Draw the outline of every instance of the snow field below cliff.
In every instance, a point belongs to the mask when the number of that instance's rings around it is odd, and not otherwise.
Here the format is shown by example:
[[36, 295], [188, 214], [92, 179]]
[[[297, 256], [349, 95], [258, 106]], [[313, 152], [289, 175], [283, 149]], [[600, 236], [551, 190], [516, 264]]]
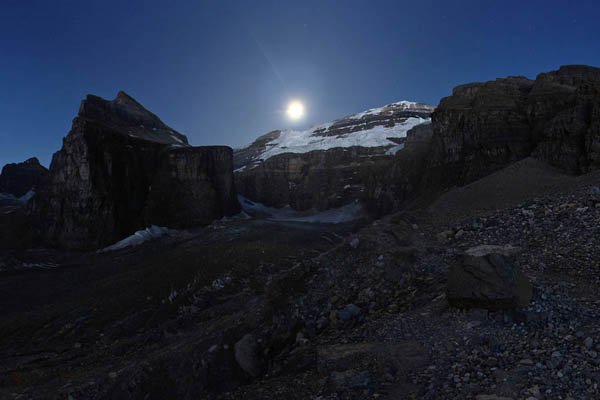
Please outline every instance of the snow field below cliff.
[[22, 207], [35, 195], [35, 190], [30, 190], [24, 195], [20, 197], [15, 197], [14, 195], [7, 193], [0, 193], [0, 213], [5, 214], [10, 214]]
[[359, 219], [362, 215], [362, 207], [356, 202], [338, 208], [322, 211], [318, 211], [314, 209], [303, 211], [298, 211], [293, 209], [288, 205], [281, 208], [268, 207], [260, 203], [249, 200], [240, 195], [238, 198], [243, 209], [247, 214], [255, 216], [264, 216], [269, 220], [291, 222], [318, 223], [335, 224], [349, 222]]
[[26, 194], [20, 197], [15, 197], [14, 195], [7, 193], [0, 193], [0, 200], [17, 201], [15, 202], [25, 203], [31, 199], [35, 194], [35, 190], [29, 190]]
[[141, 230], [137, 231], [133, 234], [112, 245], [98, 251], [99, 252], [103, 252], [119, 250], [128, 247], [137, 246], [142, 244], [147, 241], [154, 239], [159, 238], [166, 235], [171, 236], [177, 234], [177, 231], [164, 227], [160, 227], [153, 225], [151, 227]]

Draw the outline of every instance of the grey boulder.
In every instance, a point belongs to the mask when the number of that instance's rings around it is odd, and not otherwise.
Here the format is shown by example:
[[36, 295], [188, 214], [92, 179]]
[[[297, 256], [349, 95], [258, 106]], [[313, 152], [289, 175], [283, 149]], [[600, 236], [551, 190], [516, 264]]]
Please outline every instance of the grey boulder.
[[450, 268], [448, 280], [447, 297], [451, 306], [462, 308], [484, 308], [492, 311], [526, 306], [531, 301], [533, 288], [528, 279], [513, 261], [510, 255], [516, 252], [515, 248], [485, 245], [472, 248], [466, 251], [458, 261]]

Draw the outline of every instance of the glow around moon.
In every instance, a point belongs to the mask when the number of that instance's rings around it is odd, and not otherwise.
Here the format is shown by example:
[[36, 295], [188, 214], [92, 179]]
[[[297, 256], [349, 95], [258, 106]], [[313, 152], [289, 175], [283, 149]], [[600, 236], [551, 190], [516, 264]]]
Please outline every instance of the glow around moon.
[[304, 114], [304, 106], [300, 101], [294, 100], [288, 104], [287, 110], [286, 112], [289, 118], [293, 120], [297, 120], [301, 118]]

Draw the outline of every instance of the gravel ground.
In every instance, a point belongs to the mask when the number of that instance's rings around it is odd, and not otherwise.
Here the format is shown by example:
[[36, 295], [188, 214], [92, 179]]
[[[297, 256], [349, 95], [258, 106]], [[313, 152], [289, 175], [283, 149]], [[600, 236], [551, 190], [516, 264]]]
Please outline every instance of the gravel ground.
[[[294, 360], [297, 352], [314, 355], [316, 367], [304, 372], [266, 378], [228, 394], [223, 398], [267, 398], [272, 392], [292, 398], [335, 399], [381, 398], [450, 399], [594, 399], [600, 397], [600, 325], [597, 321], [600, 310], [599, 284], [600, 274], [600, 179], [594, 174], [577, 179], [569, 178], [568, 188], [552, 187], [548, 194], [518, 203], [512, 197], [507, 203], [514, 206], [492, 211], [477, 211], [466, 217], [444, 215], [442, 225], [440, 216], [424, 212], [396, 215], [379, 220], [347, 240], [345, 244], [315, 260], [310, 289], [295, 305], [306, 327], [300, 331], [297, 347], [279, 358]], [[513, 258], [534, 285], [534, 297], [527, 308], [493, 312], [481, 309], [460, 310], [449, 307], [445, 298], [445, 286], [448, 268], [464, 250], [479, 244], [519, 246], [520, 250]], [[378, 349], [381, 345], [392, 355], [397, 345], [404, 348], [403, 353], [388, 359]], [[328, 326], [320, 333], [312, 336], [307, 326]], [[337, 355], [323, 350], [332, 347]]]
[[[88, 263], [69, 270], [5, 273], [3, 285], [12, 304], [0, 326], [6, 340], [1, 352], [0, 398], [102, 399], [106, 398], [307, 399], [600, 399], [600, 331], [599, 316], [600, 242], [600, 175], [591, 174], [526, 196], [509, 196], [489, 210], [485, 204], [455, 213], [437, 210], [398, 213], [373, 222], [361, 230], [254, 222], [218, 223], [184, 242], [150, 243], [144, 248], [107, 255], [79, 256]], [[481, 309], [461, 310], [450, 307], [445, 297], [448, 269], [466, 249], [480, 244], [519, 246], [520, 250], [512, 258], [534, 285], [533, 299], [526, 308], [493, 312]], [[44, 273], [44, 280], [73, 291], [70, 295], [42, 288], [29, 278]], [[480, 185], [487, 190], [495, 185], [491, 180]]]

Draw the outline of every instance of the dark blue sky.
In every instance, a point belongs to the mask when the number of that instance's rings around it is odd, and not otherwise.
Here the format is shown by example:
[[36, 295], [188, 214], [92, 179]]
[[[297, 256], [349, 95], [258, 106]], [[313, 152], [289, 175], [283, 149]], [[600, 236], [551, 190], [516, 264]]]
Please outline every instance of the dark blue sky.
[[498, 1], [486, 0], [452, 1], [328, 1], [248, 1], [51, 1], [3, 0], [0, 9], [0, 165], [36, 156], [48, 166], [53, 152], [59, 149], [83, 98], [90, 92], [112, 100], [119, 90], [125, 90], [172, 127], [188, 136], [192, 145], [225, 144], [235, 147], [246, 144], [267, 131], [294, 126], [281, 112], [290, 98], [302, 98], [306, 104], [307, 114], [300, 126], [310, 125], [399, 100], [414, 100], [435, 105], [458, 84], [512, 75], [534, 76], [566, 64], [600, 65], [600, 6], [597, 1]]

